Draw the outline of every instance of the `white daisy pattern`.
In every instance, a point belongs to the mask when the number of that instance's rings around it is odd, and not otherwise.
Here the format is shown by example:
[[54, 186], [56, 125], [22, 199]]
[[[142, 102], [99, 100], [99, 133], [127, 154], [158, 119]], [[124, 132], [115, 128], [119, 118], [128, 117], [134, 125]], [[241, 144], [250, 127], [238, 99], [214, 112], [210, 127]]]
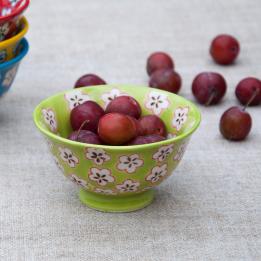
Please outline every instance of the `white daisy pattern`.
[[152, 183], [155, 183], [162, 179], [167, 173], [167, 164], [163, 164], [162, 166], [156, 166], [153, 168], [152, 169], [148, 176], [147, 174], [146, 178], [146, 181], [148, 181]]
[[82, 187], [87, 188], [87, 186], [88, 186], [86, 181], [82, 179], [80, 179], [77, 175], [73, 174], [71, 174], [70, 176], [69, 174], [69, 179], [72, 181], [77, 185]]
[[12, 9], [10, 8], [3, 8], [1, 14], [2, 16], [6, 16], [10, 14], [11, 14]]
[[81, 104], [87, 101], [91, 100], [89, 96], [88, 95], [83, 93], [79, 90], [74, 90], [76, 91], [70, 92], [65, 94], [65, 98], [67, 101], [69, 105], [70, 110], [71, 110]]
[[60, 154], [60, 158], [65, 162], [72, 168], [75, 168], [76, 166], [79, 162], [78, 158], [75, 156], [71, 150], [67, 148], [63, 148], [59, 147]]
[[103, 194], [108, 195], [115, 195], [116, 194], [113, 190], [109, 189], [105, 189], [97, 188], [94, 190], [94, 192]]
[[9, 0], [10, 3], [12, 7], [13, 7], [21, 0]]
[[187, 144], [188, 143], [183, 143], [183, 145], [182, 143], [178, 149], [177, 154], [175, 154], [174, 159], [173, 157], [174, 161], [180, 161], [182, 158], [186, 150]]
[[103, 149], [87, 148], [86, 151], [85, 155], [87, 159], [91, 160], [97, 165], [101, 165], [105, 162], [110, 160], [110, 156], [107, 154], [106, 153]]
[[157, 152], [153, 155], [153, 159], [157, 161], [161, 162], [167, 159], [169, 155], [173, 152], [173, 149], [174, 145], [172, 144], [169, 145], [160, 147]]
[[181, 130], [181, 129], [186, 122], [188, 117], [189, 108], [187, 107], [181, 108], [183, 107], [180, 107], [176, 109], [174, 113], [174, 117], [172, 121], [173, 126], [177, 131]]
[[57, 157], [55, 156], [53, 157], [56, 164], [61, 171], [62, 172], [64, 172], [64, 168], [63, 167], [60, 163]]
[[104, 102], [105, 103], [105, 107], [107, 107], [108, 104], [114, 99], [119, 96], [124, 95], [119, 91], [121, 90], [119, 90], [115, 88], [116, 89], [112, 89], [110, 92], [102, 94], [101, 98]]
[[120, 193], [133, 192], [137, 191], [139, 186], [140, 186], [140, 183], [138, 181], [134, 181], [130, 179], [125, 180], [122, 184], [118, 184], [116, 187], [118, 191], [119, 190]]
[[9, 31], [9, 27], [8, 23], [4, 23], [4, 24], [0, 26], [0, 41], [4, 40], [6, 35], [7, 35]]
[[4, 79], [2, 83], [3, 86], [7, 88], [11, 85], [13, 81], [17, 71], [18, 67], [19, 66], [15, 66], [8, 71], [6, 73], [4, 77]]
[[160, 115], [163, 110], [169, 107], [169, 102], [167, 98], [167, 95], [163, 93], [155, 92], [157, 91], [153, 91], [149, 93], [148, 98], [145, 105], [147, 109], [148, 109], [154, 113], [154, 114], [159, 115]]
[[115, 182], [113, 181], [115, 180], [114, 178], [111, 174], [110, 170], [106, 169], [91, 168], [90, 170], [89, 177], [92, 180], [98, 183], [99, 185], [104, 186], [109, 183]]
[[137, 168], [141, 167], [143, 164], [143, 160], [139, 158], [139, 155], [137, 154], [132, 154], [134, 155], [124, 156], [119, 157], [119, 162], [117, 166], [118, 169], [122, 171], [126, 171], [128, 173], [133, 173], [135, 172]]
[[42, 113], [45, 123], [48, 124], [48, 125], [52, 132], [56, 132], [57, 130], [57, 124], [55, 114], [53, 110], [49, 108], [50, 109], [42, 109]]

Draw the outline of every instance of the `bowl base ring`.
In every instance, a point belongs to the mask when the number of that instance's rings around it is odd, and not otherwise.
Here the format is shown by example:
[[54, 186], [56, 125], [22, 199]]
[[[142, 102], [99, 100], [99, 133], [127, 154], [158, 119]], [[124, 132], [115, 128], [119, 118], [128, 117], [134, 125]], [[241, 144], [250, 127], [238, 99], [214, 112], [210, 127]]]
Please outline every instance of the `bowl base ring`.
[[93, 209], [104, 212], [130, 212], [138, 210], [143, 208], [149, 205], [153, 201], [154, 197], [154, 190], [152, 189], [146, 191], [138, 194], [133, 194], [126, 196], [112, 196], [100, 194], [89, 192], [84, 189], [80, 189], [79, 193], [79, 197], [82, 203]]

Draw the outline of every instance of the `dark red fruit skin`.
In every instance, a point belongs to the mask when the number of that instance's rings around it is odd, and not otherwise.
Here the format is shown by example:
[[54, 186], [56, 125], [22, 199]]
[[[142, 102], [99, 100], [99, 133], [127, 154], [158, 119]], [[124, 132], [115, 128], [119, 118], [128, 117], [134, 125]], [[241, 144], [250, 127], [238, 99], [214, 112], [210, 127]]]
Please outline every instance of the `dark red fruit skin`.
[[131, 116], [137, 119], [140, 117], [141, 113], [141, 108], [139, 104], [133, 97], [127, 96], [121, 96], [114, 98], [108, 105], [105, 111], [107, 113], [116, 112]]
[[129, 146], [133, 145], [137, 145], [153, 143], [165, 140], [167, 138], [164, 138], [164, 137], [157, 134], [150, 134], [152, 135], [140, 136], [137, 137], [132, 140], [127, 144], [125, 144]]
[[86, 130], [81, 130], [79, 131], [74, 131], [69, 135], [68, 139], [73, 140], [71, 141], [76, 141], [89, 144], [98, 144], [98, 145], [102, 144], [102, 143], [98, 135], [90, 131]]
[[252, 124], [252, 120], [250, 114], [242, 109], [238, 107], [234, 106], [225, 111], [222, 116], [220, 120], [220, 131], [221, 133], [226, 139], [235, 141], [239, 141], [245, 139], [249, 133], [251, 129]]
[[88, 74], [81, 76], [76, 82], [73, 88], [78, 88], [88, 86], [103, 85], [107, 83], [104, 80], [98, 76], [94, 74]]
[[182, 81], [180, 75], [176, 72], [171, 69], [162, 69], [155, 71], [151, 76], [149, 82], [149, 86], [155, 88], [168, 91], [174, 93], [178, 93], [181, 87]]
[[147, 115], [140, 118], [139, 122], [141, 130], [143, 136], [146, 135], [156, 134], [161, 136], [166, 137], [166, 128], [164, 123], [158, 116], [154, 115]]
[[219, 64], [226, 65], [233, 63], [235, 59], [236, 59], [238, 55], [240, 50], [240, 46], [238, 41], [233, 36], [224, 34], [223, 34], [216, 36], [213, 40], [210, 47], [210, 53], [215, 62]]
[[240, 81], [236, 87], [235, 93], [237, 97], [241, 104], [246, 105], [250, 100], [252, 96], [255, 92], [257, 93], [255, 97], [252, 101], [252, 102], [247, 105], [252, 106], [259, 105], [261, 102], [261, 81], [258, 79], [253, 77], [249, 77]]
[[147, 65], [146, 67], [148, 75], [150, 75], [157, 70], [162, 69], [172, 69], [174, 68], [174, 64], [172, 59], [167, 53], [161, 52], [155, 52], [151, 54], [147, 60]]
[[83, 125], [82, 129], [89, 130], [95, 133], [97, 132], [98, 124], [99, 120], [105, 113], [103, 109], [95, 102], [91, 101], [87, 101], [80, 105], [79, 105], [72, 110], [70, 115], [70, 119], [71, 125], [73, 130], [78, 130], [81, 126], [84, 121], [88, 120], [89, 121]]
[[[199, 74], [198, 74], [193, 81], [192, 86], [192, 90], [193, 94], [197, 100], [200, 104], [211, 105], [216, 104], [222, 99], [226, 92], [227, 87], [226, 82], [222, 75], [212, 72], [203, 72]], [[213, 92], [214, 97], [212, 98], [210, 102], [210, 99]]]
[[136, 136], [138, 136], [142, 135], [143, 131], [140, 125], [139, 119], [138, 121], [136, 118], [129, 116], [128, 116], [131, 121], [135, 124], [136, 130]]
[[136, 126], [134, 122], [126, 115], [118, 113], [110, 113], [106, 114], [100, 119], [98, 127], [98, 134], [102, 141], [110, 145], [121, 145], [128, 142], [129, 140], [133, 139], [136, 135]]

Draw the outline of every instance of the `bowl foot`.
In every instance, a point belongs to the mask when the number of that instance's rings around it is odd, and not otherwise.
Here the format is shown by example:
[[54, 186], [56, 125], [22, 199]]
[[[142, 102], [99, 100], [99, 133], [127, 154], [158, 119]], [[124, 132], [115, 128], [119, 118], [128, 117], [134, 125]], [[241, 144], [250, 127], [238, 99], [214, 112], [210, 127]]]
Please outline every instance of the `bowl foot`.
[[111, 196], [93, 193], [85, 190], [84, 189], [80, 189], [79, 193], [79, 197], [82, 203], [93, 209], [104, 212], [129, 212], [138, 210], [143, 208], [147, 206], [153, 201], [154, 195], [154, 190], [149, 190], [142, 193], [126, 196]]

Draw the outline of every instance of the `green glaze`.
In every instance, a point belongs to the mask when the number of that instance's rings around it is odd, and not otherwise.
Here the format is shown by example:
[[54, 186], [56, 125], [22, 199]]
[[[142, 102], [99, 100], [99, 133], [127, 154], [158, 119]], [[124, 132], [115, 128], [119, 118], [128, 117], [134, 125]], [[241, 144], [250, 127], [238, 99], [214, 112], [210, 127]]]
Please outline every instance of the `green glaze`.
[[[194, 104], [179, 96], [171, 93], [147, 87], [126, 85], [104, 85], [74, 89], [53, 96], [41, 102], [34, 111], [34, 120], [36, 125], [46, 138], [51, 152], [58, 166], [62, 171], [64, 175], [76, 183], [82, 188], [79, 194], [81, 201], [90, 207], [98, 210], [110, 212], [124, 212], [133, 211], [147, 206], [153, 200], [153, 193], [151, 189], [159, 184], [170, 175], [177, 166], [183, 156], [191, 135], [197, 128], [200, 122], [200, 113]], [[94, 100], [104, 108], [109, 101], [119, 95], [129, 95], [135, 98], [141, 105], [143, 115], [150, 114], [156, 114], [165, 122], [170, 138], [159, 143], [131, 146], [113, 146], [86, 144], [71, 141], [66, 138], [72, 130], [70, 126], [70, 112], [73, 107], [87, 100]]]

